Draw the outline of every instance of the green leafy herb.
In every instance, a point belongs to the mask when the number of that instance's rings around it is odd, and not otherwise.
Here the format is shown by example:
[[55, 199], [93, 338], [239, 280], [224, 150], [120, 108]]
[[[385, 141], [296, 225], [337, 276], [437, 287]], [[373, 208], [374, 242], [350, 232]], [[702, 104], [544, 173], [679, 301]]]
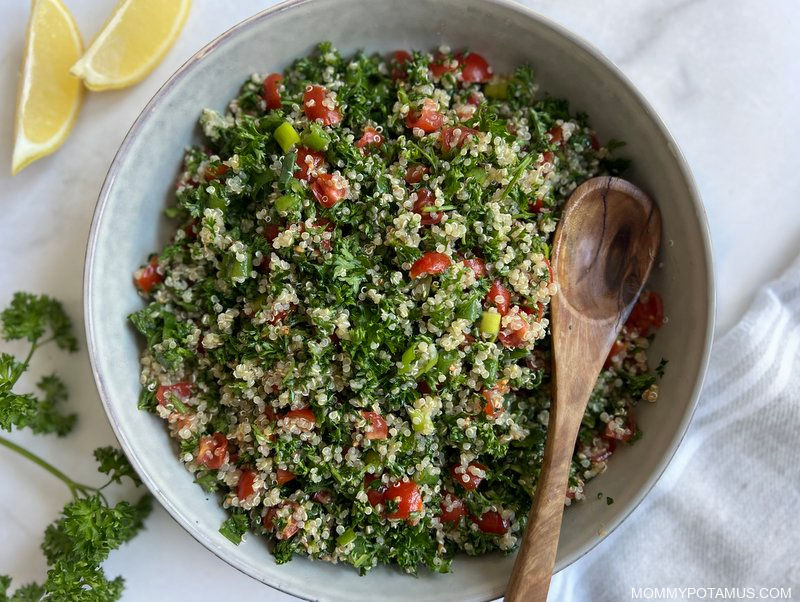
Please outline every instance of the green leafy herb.
[[[141, 530], [152, 505], [151, 499], [147, 494], [134, 502], [122, 501], [110, 504], [104, 492], [111, 483], [120, 483], [123, 477], [129, 477], [137, 487], [141, 481], [121, 451], [110, 447], [97, 448], [94, 453], [100, 471], [110, 478], [104, 485], [97, 487], [76, 482], [50, 463], [27, 449], [4, 437], [0, 437], [0, 445], [36, 464], [63, 482], [70, 491], [71, 497], [56, 520], [46, 528], [41, 546], [48, 563], [47, 577], [42, 584], [26, 584], [9, 593], [11, 577], [0, 575], [0, 602], [23, 602], [45, 600], [63, 601], [80, 600], [107, 602], [120, 599], [125, 581], [120, 577], [109, 579], [101, 566], [110, 552], [131, 539]], [[67, 399], [65, 384], [55, 375], [44, 376], [37, 385], [43, 394], [41, 398], [11, 391], [27, 368], [35, 350], [49, 342], [54, 342], [62, 349], [75, 351], [77, 347], [69, 319], [59, 302], [45, 296], [16, 293], [10, 306], [0, 314], [4, 340], [28, 340], [32, 347], [22, 363], [7, 353], [0, 354], [0, 427], [6, 430], [27, 427], [37, 433], [68, 434], [77, 417], [59, 413], [55, 407]]]

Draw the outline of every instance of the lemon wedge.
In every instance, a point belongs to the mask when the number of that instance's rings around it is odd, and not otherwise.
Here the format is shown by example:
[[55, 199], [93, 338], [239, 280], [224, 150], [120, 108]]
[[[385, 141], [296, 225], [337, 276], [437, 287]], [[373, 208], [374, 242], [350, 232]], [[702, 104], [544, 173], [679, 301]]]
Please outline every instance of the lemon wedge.
[[173, 44], [181, 30], [189, 11], [192, 0], [120, 0], [101, 30], [84, 54], [72, 67], [71, 73], [80, 78], [89, 89], [98, 91], [125, 87], [137, 83], [153, 70]]
[[34, 0], [28, 27], [17, 101], [14, 148], [12, 158], [12, 175], [17, 173], [32, 162], [56, 150], [65, 140], [73, 125], [79, 111], [83, 90], [80, 81], [69, 74], [70, 67], [83, 51], [81, 37], [72, 16], [60, 0]]

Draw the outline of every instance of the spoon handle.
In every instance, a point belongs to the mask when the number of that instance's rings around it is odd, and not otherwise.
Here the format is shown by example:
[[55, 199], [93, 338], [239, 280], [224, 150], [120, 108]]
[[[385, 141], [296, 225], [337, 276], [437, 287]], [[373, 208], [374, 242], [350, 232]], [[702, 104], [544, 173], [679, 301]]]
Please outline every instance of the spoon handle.
[[584, 372], [575, 372], [568, 376], [561, 387], [557, 375], [555, 391], [556, 400], [551, 406], [547, 439], [542, 467], [527, 525], [505, 596], [506, 602], [546, 602], [547, 595], [557, 550], [571, 462], [582, 415], [574, 411], [575, 407], [586, 407], [584, 401], [589, 398], [594, 382], [592, 373], [587, 379]]

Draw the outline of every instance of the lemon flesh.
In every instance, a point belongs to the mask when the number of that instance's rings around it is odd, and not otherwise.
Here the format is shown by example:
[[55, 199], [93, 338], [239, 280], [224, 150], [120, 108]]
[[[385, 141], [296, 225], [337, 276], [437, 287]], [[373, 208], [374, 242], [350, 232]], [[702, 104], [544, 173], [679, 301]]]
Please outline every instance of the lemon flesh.
[[120, 0], [98, 35], [80, 59], [72, 66], [71, 73], [83, 80], [86, 87], [92, 90], [101, 90], [121, 88], [137, 83], [153, 70], [176, 40], [184, 24], [191, 5], [191, 0]]
[[81, 54], [83, 49], [80, 35], [72, 16], [60, 0], [34, 0], [28, 28], [19, 85], [15, 126], [15, 138], [12, 159], [12, 175], [17, 173], [32, 162], [56, 150], [65, 140], [73, 125], [79, 111], [83, 90], [80, 81], [68, 73], [70, 67]]

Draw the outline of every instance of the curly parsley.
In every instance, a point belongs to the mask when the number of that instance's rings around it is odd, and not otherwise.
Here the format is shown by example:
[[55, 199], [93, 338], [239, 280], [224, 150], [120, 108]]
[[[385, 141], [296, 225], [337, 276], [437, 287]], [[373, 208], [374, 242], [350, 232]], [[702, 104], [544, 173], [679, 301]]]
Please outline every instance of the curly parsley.
[[[110, 553], [135, 536], [142, 528], [152, 506], [151, 498], [146, 494], [134, 502], [122, 501], [112, 504], [106, 496], [106, 488], [113, 483], [120, 483], [126, 476], [138, 487], [141, 481], [121, 451], [111, 447], [102, 447], [95, 450], [94, 455], [99, 464], [98, 470], [108, 478], [104, 485], [97, 487], [76, 482], [57, 468], [29, 450], [4, 437], [0, 437], [0, 445], [35, 463], [63, 482], [69, 489], [71, 496], [57, 519], [46, 528], [41, 546], [48, 563], [47, 577], [42, 584], [32, 583], [21, 586], [10, 594], [11, 578], [0, 574], [0, 602], [25, 602], [45, 599], [62, 601], [83, 600], [95, 602], [113, 601], [120, 598], [124, 584], [122, 577], [108, 578], [101, 566]], [[42, 377], [37, 385], [41, 395], [14, 392], [13, 388], [27, 369], [36, 350], [50, 342], [65, 350], [75, 351], [77, 347], [70, 320], [60, 303], [51, 297], [16, 292], [9, 307], [0, 314], [0, 334], [5, 341], [26, 340], [32, 344], [28, 353], [22, 361], [7, 353], [0, 354], [0, 428], [9, 431], [26, 427], [37, 433], [55, 433], [61, 437], [71, 432], [76, 420], [76, 415], [60, 413], [59, 407], [67, 398], [67, 391], [63, 382], [54, 374]]]

